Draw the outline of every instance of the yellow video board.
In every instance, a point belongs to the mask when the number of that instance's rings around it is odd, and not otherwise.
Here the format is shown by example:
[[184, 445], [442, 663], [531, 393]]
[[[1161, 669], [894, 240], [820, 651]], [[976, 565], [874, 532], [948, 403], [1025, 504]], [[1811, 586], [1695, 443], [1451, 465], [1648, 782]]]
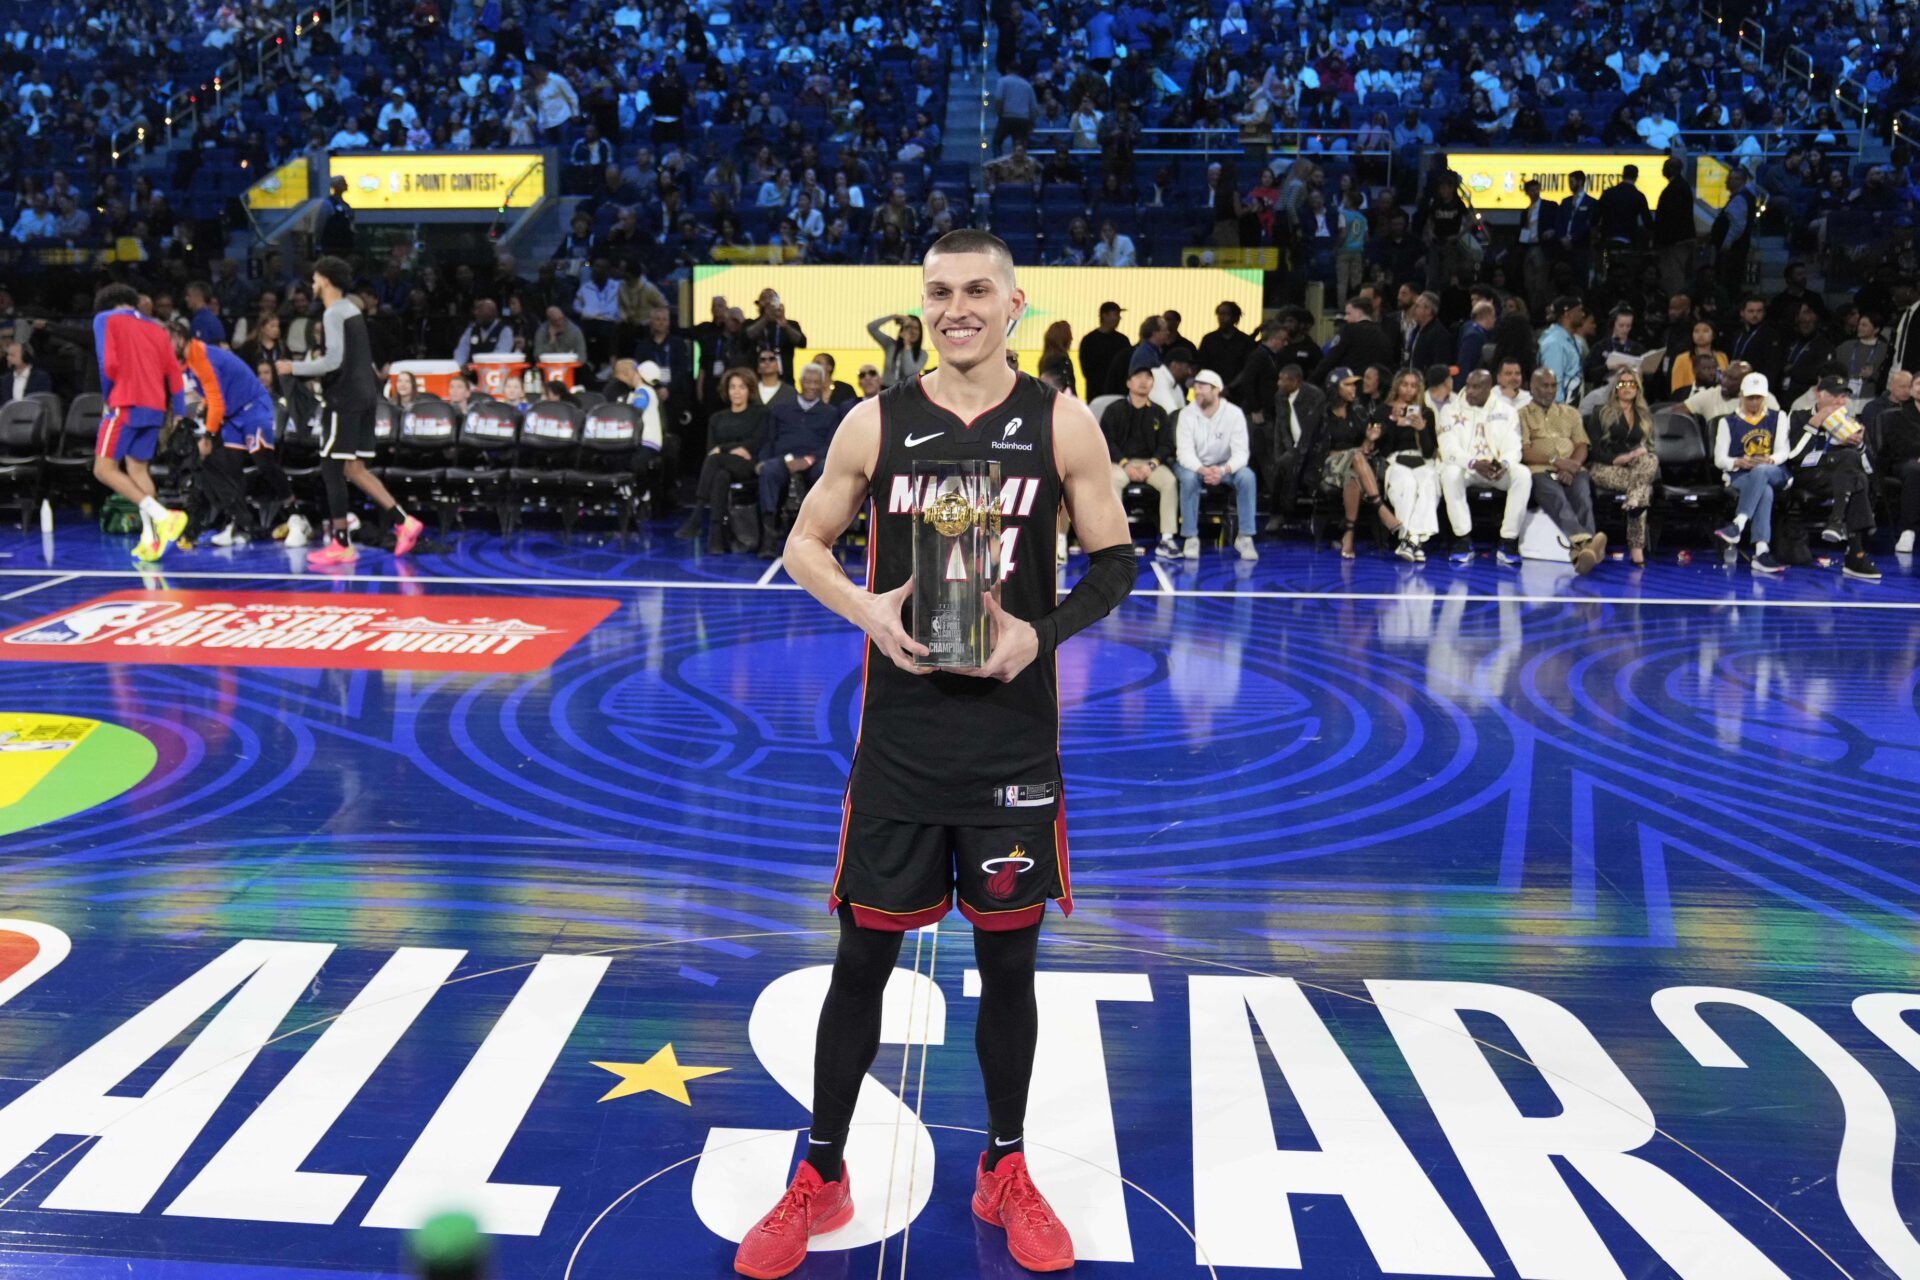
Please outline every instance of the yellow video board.
[[346, 200], [357, 210], [491, 210], [503, 207], [525, 208], [546, 196], [545, 154], [538, 152], [493, 152], [469, 153], [394, 152], [375, 154], [336, 154], [329, 157], [329, 177], [344, 177], [348, 185]]
[[1447, 166], [1461, 175], [1464, 196], [1479, 211], [1524, 211], [1528, 205], [1524, 184], [1535, 177], [1541, 182], [1543, 200], [1558, 202], [1568, 195], [1567, 175], [1577, 170], [1587, 174], [1586, 194], [1593, 198], [1619, 181], [1625, 165], [1638, 165], [1637, 185], [1652, 206], [1667, 185], [1661, 171], [1667, 155], [1659, 152], [1533, 152], [1447, 151]]
[[285, 211], [297, 209], [312, 197], [308, 157], [300, 156], [281, 165], [248, 188], [245, 194], [245, 202], [248, 208], [255, 211]]
[[[1148, 312], [1179, 311], [1182, 317], [1181, 333], [1193, 342], [1215, 327], [1214, 310], [1223, 301], [1233, 300], [1241, 308], [1243, 329], [1257, 324], [1262, 313], [1262, 273], [1257, 270], [1208, 268], [1021, 267], [1017, 279], [1027, 298], [1027, 308], [1009, 343], [1018, 352], [1038, 352], [1048, 325], [1064, 319], [1071, 325], [1075, 339], [1097, 327], [1100, 304], [1110, 300], [1123, 307], [1121, 330], [1131, 335]], [[769, 287], [779, 294], [789, 317], [804, 330], [811, 348], [841, 351], [872, 351], [874, 344], [865, 327], [877, 317], [919, 312], [922, 270], [918, 267], [783, 266], [740, 264], [695, 267], [692, 301], [694, 321], [707, 320], [712, 297], [723, 296], [753, 321], [757, 295]]]

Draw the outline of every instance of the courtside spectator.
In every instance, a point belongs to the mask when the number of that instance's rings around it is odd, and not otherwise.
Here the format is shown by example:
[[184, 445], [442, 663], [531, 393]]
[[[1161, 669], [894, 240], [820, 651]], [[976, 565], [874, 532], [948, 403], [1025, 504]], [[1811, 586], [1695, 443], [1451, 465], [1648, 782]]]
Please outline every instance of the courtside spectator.
[[1719, 418], [1714, 427], [1714, 460], [1738, 499], [1733, 521], [1715, 532], [1725, 545], [1736, 548], [1744, 537], [1751, 536], [1754, 555], [1752, 567], [1755, 572], [1777, 574], [1785, 568], [1771, 553], [1772, 515], [1778, 493], [1786, 487], [1787, 474], [1774, 455], [1785, 447], [1785, 419], [1771, 400], [1765, 375], [1747, 372], [1741, 380], [1738, 409]]
[[40, 394], [51, 394], [53, 389], [50, 374], [32, 363], [28, 348], [23, 343], [16, 341], [6, 345], [6, 369], [4, 375], [0, 375], [0, 406]]
[[1718, 348], [1718, 338], [1713, 322], [1698, 318], [1688, 327], [1688, 347], [1674, 356], [1669, 369], [1669, 383], [1671, 392], [1675, 397], [1684, 399], [1696, 390], [1709, 388], [1718, 384], [1728, 363], [1728, 356]]
[[1357, 297], [1348, 300], [1344, 308], [1344, 321], [1336, 337], [1314, 368], [1313, 380], [1326, 382], [1335, 368], [1362, 369], [1375, 365], [1396, 364], [1395, 344], [1374, 319], [1366, 302]]
[[1412, 325], [1401, 335], [1402, 355], [1399, 365], [1404, 368], [1424, 370], [1435, 364], [1448, 364], [1455, 355], [1454, 339], [1450, 330], [1440, 319], [1441, 300], [1437, 294], [1430, 291], [1417, 295], [1412, 310]]
[[1606, 538], [1596, 530], [1590, 477], [1584, 468], [1589, 454], [1589, 440], [1577, 410], [1561, 400], [1554, 370], [1544, 365], [1534, 371], [1530, 382], [1531, 400], [1519, 412], [1524, 461], [1532, 475], [1533, 501], [1561, 530], [1577, 573], [1583, 576], [1591, 572], [1605, 554]]
[[1653, 483], [1659, 476], [1659, 462], [1653, 451], [1652, 418], [1638, 371], [1630, 367], [1619, 368], [1611, 379], [1611, 395], [1594, 413], [1588, 469], [1595, 489], [1623, 493], [1630, 562], [1637, 566], [1644, 564], [1648, 515]]
[[861, 398], [861, 394], [851, 384], [834, 380], [838, 362], [830, 352], [818, 352], [813, 360], [822, 367], [828, 388], [826, 397], [829, 404], [843, 412]]
[[579, 325], [570, 320], [559, 305], [547, 307], [545, 324], [536, 329], [528, 346], [528, 353], [534, 362], [551, 355], [573, 355], [584, 360], [588, 358], [589, 346], [587, 338]]
[[194, 339], [213, 346], [227, 346], [227, 333], [217, 311], [210, 284], [203, 281], [194, 281], [187, 285], [183, 296]]
[[1164, 363], [1152, 367], [1154, 386], [1151, 396], [1154, 402], [1162, 406], [1171, 417], [1176, 417], [1188, 403], [1188, 387], [1197, 367], [1197, 357], [1192, 347], [1182, 343], [1168, 347]]
[[1854, 334], [1835, 348], [1833, 358], [1836, 365], [1843, 370], [1852, 399], [1863, 400], [1875, 394], [1881, 387], [1891, 345], [1882, 340], [1878, 318], [1864, 310], [1857, 318]]
[[1914, 375], [1907, 370], [1896, 370], [1888, 376], [1887, 391], [1879, 402], [1863, 411], [1863, 415], [1879, 406], [1869, 424], [1871, 457], [1877, 473], [1889, 478], [1887, 482], [1896, 489], [1898, 534], [1894, 550], [1903, 556], [1913, 552], [1920, 529], [1920, 405], [1913, 396]]
[[500, 316], [498, 305], [492, 297], [481, 296], [473, 301], [471, 321], [461, 333], [454, 347], [453, 360], [463, 368], [470, 367], [474, 354], [506, 354], [515, 350], [516, 336], [510, 324]]
[[1558, 399], [1563, 402], [1578, 404], [1582, 386], [1583, 356], [1577, 332], [1587, 318], [1585, 308], [1578, 297], [1565, 296], [1555, 300], [1548, 310], [1548, 324], [1539, 341], [1538, 358], [1540, 365], [1552, 373]]
[[1146, 484], [1158, 497], [1159, 555], [1171, 557], [1179, 553], [1177, 542], [1179, 488], [1173, 466], [1176, 434], [1164, 409], [1151, 401], [1152, 369], [1139, 369], [1129, 375], [1125, 397], [1107, 406], [1099, 423], [1107, 443], [1116, 493], [1123, 493], [1128, 483]]
[[762, 537], [759, 551], [762, 558], [771, 559], [778, 555], [779, 539], [775, 526], [780, 503], [794, 477], [805, 476], [809, 484], [818, 481], [823, 470], [826, 454], [842, 413], [825, 401], [826, 379], [822, 366], [811, 362], [802, 369], [799, 395], [768, 404], [765, 440], [757, 465], [759, 478], [758, 495]]
[[619, 319], [618, 293], [620, 283], [612, 278], [610, 262], [604, 258], [595, 258], [592, 263], [588, 276], [580, 282], [573, 301], [573, 311], [588, 342], [588, 358], [597, 366], [608, 366], [617, 353], [613, 351], [614, 332]]
[[1224, 301], [1215, 308], [1216, 328], [1201, 339], [1197, 353], [1201, 367], [1214, 370], [1230, 388], [1237, 382], [1256, 344], [1254, 339], [1238, 327], [1243, 312], [1236, 302]]
[[1461, 326], [1457, 339], [1453, 362], [1455, 370], [1455, 387], [1463, 388], [1471, 372], [1484, 368], [1488, 350], [1492, 346], [1497, 314], [1495, 303], [1481, 299], [1473, 305], [1468, 321]]
[[770, 408], [776, 404], [796, 397], [795, 388], [782, 377], [779, 353], [764, 349], [755, 355], [756, 382], [755, 391], [759, 403], [764, 407]]
[[1279, 532], [1290, 520], [1303, 479], [1311, 487], [1318, 478], [1311, 473], [1318, 462], [1327, 406], [1326, 393], [1304, 381], [1304, 370], [1294, 362], [1279, 369], [1275, 383], [1276, 392], [1263, 416], [1262, 427], [1251, 430], [1256, 469], [1260, 474], [1271, 506], [1265, 533]]
[[1176, 421], [1176, 474], [1180, 500], [1180, 530], [1184, 539], [1183, 556], [1191, 560], [1199, 558], [1198, 515], [1202, 489], [1225, 485], [1233, 488], [1237, 505], [1238, 531], [1234, 546], [1240, 559], [1248, 561], [1259, 559], [1253, 538], [1257, 520], [1257, 478], [1250, 468], [1250, 446], [1244, 413], [1224, 398], [1222, 378], [1209, 368], [1193, 375], [1193, 402], [1182, 407]]
[[1118, 328], [1124, 311], [1117, 302], [1107, 301], [1101, 305], [1098, 315], [1098, 328], [1084, 335], [1079, 344], [1079, 359], [1083, 384], [1089, 404], [1100, 396], [1122, 394], [1126, 391], [1126, 372], [1124, 359], [1131, 346]]
[[[1437, 450], [1434, 410], [1427, 406], [1424, 375], [1405, 368], [1392, 377], [1376, 416], [1380, 429], [1376, 450], [1385, 467], [1383, 484], [1386, 500], [1401, 522], [1402, 549], [1411, 552], [1409, 558], [1418, 563], [1426, 561], [1424, 546], [1439, 530], [1440, 479], [1438, 468], [1431, 464]], [[1434, 386], [1451, 388], [1445, 365], [1435, 368]]]
[[[924, 342], [924, 331], [920, 317], [904, 314], [895, 314], [870, 321], [866, 330], [882, 351], [881, 382], [885, 388], [917, 377], [925, 368], [931, 355]], [[889, 335], [883, 329], [888, 323], [895, 325], [895, 334]]]
[[787, 316], [784, 303], [772, 288], [763, 289], [757, 300], [758, 316], [746, 329], [746, 336], [762, 350], [772, 350], [778, 358], [782, 377], [791, 380], [796, 352], [807, 345], [806, 334], [799, 324]]
[[1448, 399], [1437, 416], [1440, 485], [1455, 542], [1452, 558], [1456, 563], [1471, 563], [1475, 554], [1471, 545], [1472, 515], [1467, 493], [1469, 486], [1491, 488], [1505, 494], [1497, 554], [1502, 563], [1517, 563], [1520, 528], [1531, 496], [1531, 474], [1523, 464], [1521, 435], [1517, 411], [1494, 393], [1493, 377], [1481, 369], [1467, 375], [1461, 394]]
[[1782, 340], [1767, 320], [1767, 302], [1757, 294], [1750, 294], [1742, 299], [1739, 312], [1740, 328], [1732, 337], [1729, 348], [1729, 360], [1743, 362], [1773, 385], [1780, 383], [1784, 371], [1785, 355]]
[[1878, 582], [1883, 575], [1866, 551], [1865, 538], [1874, 528], [1870, 479], [1865, 451], [1865, 429], [1847, 409], [1850, 390], [1847, 380], [1835, 374], [1821, 378], [1814, 389], [1814, 408], [1790, 415], [1786, 441], [1779, 460], [1787, 467], [1795, 497], [1830, 503], [1829, 514], [1820, 535], [1824, 542], [1848, 547], [1842, 570], [1847, 577]]
[[754, 393], [754, 377], [747, 369], [729, 368], [720, 377], [724, 407], [707, 417], [708, 450], [696, 482], [696, 506], [676, 532], [677, 538], [699, 538], [703, 516], [707, 524], [707, 550], [716, 554], [726, 550], [731, 484], [752, 479], [764, 443], [765, 412]]

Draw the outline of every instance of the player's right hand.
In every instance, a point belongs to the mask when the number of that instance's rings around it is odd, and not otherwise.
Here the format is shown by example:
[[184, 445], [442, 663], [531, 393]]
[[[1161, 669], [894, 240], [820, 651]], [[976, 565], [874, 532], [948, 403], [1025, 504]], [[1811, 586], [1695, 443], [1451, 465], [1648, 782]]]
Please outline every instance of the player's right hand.
[[914, 642], [902, 623], [902, 610], [912, 589], [913, 581], [911, 577], [894, 591], [868, 595], [861, 626], [881, 653], [892, 661], [896, 667], [910, 674], [925, 675], [932, 669], [915, 666], [912, 658], [930, 653], [928, 647]]

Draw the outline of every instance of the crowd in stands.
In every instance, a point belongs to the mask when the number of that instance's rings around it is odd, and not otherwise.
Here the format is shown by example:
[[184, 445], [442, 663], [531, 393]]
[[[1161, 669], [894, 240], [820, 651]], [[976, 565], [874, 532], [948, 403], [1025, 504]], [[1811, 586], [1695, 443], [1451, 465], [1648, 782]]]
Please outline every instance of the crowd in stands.
[[[1189, 247], [1277, 250], [1268, 298], [1282, 317], [1249, 333], [1237, 315], [1191, 350], [1176, 331], [1121, 335], [1104, 314], [1074, 359], [1070, 325], [1049, 332], [1040, 370], [1064, 389], [1132, 407], [1115, 480], [1150, 492], [1170, 547], [1185, 553], [1202, 491], [1226, 485], [1247, 539], [1321, 495], [1348, 526], [1378, 524], [1410, 560], [1462, 530], [1458, 511], [1493, 489], [1511, 518], [1525, 492], [1579, 545], [1615, 493], [1633, 558], [1643, 557], [1649, 501], [1664, 483], [1645, 432], [1615, 433], [1654, 405], [1736, 400], [1747, 370], [1791, 413], [1837, 375], [1856, 409], [1890, 395], [1913, 281], [1914, 168], [1899, 138], [1888, 164], [1854, 165], [1862, 128], [1881, 136], [1920, 87], [1909, 9], [1788, 5], [1726, 13], [1716, 33], [1675, 3], [1482, 7], [1399, 0], [1358, 7], [1080, 0], [995, 5], [999, 63], [989, 81], [991, 158], [981, 173], [943, 152], [949, 56], [968, 16], [956, 6], [903, 15], [867, 0], [825, 10], [717, 0], [675, 7], [385, 0], [286, 42], [287, 5], [201, 5], [186, 21], [149, 3], [55, 6], [0, 32], [0, 249], [121, 245], [114, 271], [143, 285], [155, 315], [188, 314], [206, 341], [226, 341], [264, 371], [315, 341], [314, 300], [291, 254], [228, 259], [218, 185], [314, 150], [553, 146], [577, 209], [556, 251], [540, 263], [358, 251], [349, 193], [336, 192], [317, 247], [355, 257], [377, 361], [511, 352], [578, 355], [593, 396], [663, 395], [665, 448], [704, 506], [766, 476], [749, 432], [714, 454], [712, 430], [743, 383], [768, 407], [781, 387], [807, 402], [803, 324], [771, 297], [678, 327], [668, 298], [695, 262], [911, 263], [946, 229], [985, 221], [1027, 262], [1120, 267], [1183, 260]], [[1600, 190], [1529, 191], [1516, 226], [1492, 226], [1430, 150], [1484, 145], [1670, 150], [1654, 201], [1633, 172]], [[237, 49], [281, 41], [285, 68], [199, 106], [178, 150], [136, 170], [114, 155], [114, 139], [142, 124], [156, 137], [177, 93]], [[1772, 223], [1832, 286], [1867, 245], [1881, 255], [1848, 306], [1832, 307], [1796, 267], [1779, 297], [1743, 298], [1755, 232]], [[1548, 462], [1449, 455], [1439, 438], [1448, 412], [1505, 441], [1479, 414], [1496, 403], [1564, 450]], [[877, 319], [873, 381], [884, 386], [927, 366], [917, 321]], [[82, 377], [86, 355], [54, 325], [21, 344], [66, 389]], [[1324, 437], [1282, 449], [1272, 397], [1286, 386], [1289, 405], [1325, 398]], [[1697, 154], [1726, 161], [1725, 195], [1710, 227], [1694, 215]], [[1314, 283], [1337, 331], [1322, 344], [1300, 302]], [[1169, 415], [1166, 456], [1147, 448], [1146, 404]], [[1785, 71], [1789, 36], [1812, 55], [1810, 81]], [[1732, 35], [1749, 19], [1775, 32], [1765, 51]], [[825, 373], [823, 404], [865, 393]], [[1833, 88], [1868, 110], [1864, 121], [1835, 115]], [[1229, 410], [1246, 418], [1247, 454], [1235, 453]], [[1904, 475], [1897, 457], [1872, 473], [1881, 487]], [[1638, 413], [1614, 404], [1630, 372]], [[1176, 420], [1197, 412], [1192, 451]]]
[[[961, 34], [963, 6], [936, 6], [907, 16], [872, 1], [790, 11], [762, 0], [704, 0], [684, 6], [522, 4], [485, 0], [377, 0], [344, 22], [288, 31], [304, 10], [284, 3], [200, 3], [184, 16], [151, 3], [55, 5], [0, 34], [0, 234], [13, 244], [88, 245], [132, 235], [156, 258], [196, 235], [115, 157], [115, 139], [142, 125], [158, 140], [176, 97], [231, 52], [275, 40], [273, 68], [197, 105], [181, 152], [145, 178], [173, 191], [189, 222], [216, 219], [236, 190], [289, 157], [325, 150], [552, 146], [588, 220], [577, 239], [659, 279], [682, 264], [756, 253], [805, 262], [909, 262], [943, 230], [987, 220], [1025, 262], [1173, 264], [1188, 246], [1279, 248], [1288, 300], [1315, 279], [1344, 297], [1392, 231], [1397, 208], [1417, 202], [1404, 237], [1446, 244], [1457, 212], [1421, 182], [1430, 148], [1636, 148], [1718, 156], [1745, 169], [1757, 203], [1817, 249], [1834, 243], [1903, 252], [1917, 188], [1903, 142], [1885, 167], [1853, 163], [1862, 129], [1881, 138], [1920, 89], [1908, 7], [1779, 5], [1724, 12], [1713, 30], [1678, 3], [1490, 7], [1412, 0], [1343, 7], [1245, 2], [1155, 7], [1136, 0], [1009, 0], [994, 7], [1000, 65], [990, 86], [992, 156], [976, 190], [970, 158], [944, 155], [949, 56]], [[1773, 32], [1764, 46], [1735, 38], [1749, 21]], [[1806, 53], [1809, 78], [1790, 73], [1789, 46]], [[1649, 226], [1630, 237], [1655, 248], [1666, 233]]]

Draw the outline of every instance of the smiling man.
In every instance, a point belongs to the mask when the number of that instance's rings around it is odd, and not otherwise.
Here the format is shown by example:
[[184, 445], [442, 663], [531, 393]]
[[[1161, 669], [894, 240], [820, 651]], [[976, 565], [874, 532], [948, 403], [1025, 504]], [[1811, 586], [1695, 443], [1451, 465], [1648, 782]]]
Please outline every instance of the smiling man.
[[[986, 232], [947, 233], [930, 248], [923, 262], [923, 317], [938, 355], [938, 369], [855, 404], [841, 424], [789, 538], [785, 564], [797, 583], [868, 635], [861, 722], [830, 906], [840, 917], [840, 942], [818, 1029], [809, 1150], [785, 1195], [740, 1244], [735, 1270], [752, 1277], [783, 1277], [803, 1262], [809, 1236], [838, 1228], [853, 1216], [850, 1179], [843, 1160], [855, 1100], [879, 1045], [883, 996], [905, 933], [944, 917], [957, 887], [961, 911], [971, 922], [982, 985], [976, 1041], [987, 1096], [988, 1138], [976, 1177], [973, 1213], [1005, 1229], [1012, 1258], [1032, 1271], [1072, 1266], [1072, 1240], [1028, 1174], [1023, 1147], [1025, 1110], [1037, 1039], [1034, 964], [1046, 899], [1071, 912], [1058, 754], [1057, 646], [1110, 612], [1129, 593], [1137, 571], [1124, 513], [1111, 483], [1106, 442], [1085, 405], [1007, 367], [1005, 341], [1026, 305], [1005, 243]], [[1006, 486], [1000, 601], [985, 597], [996, 635], [990, 657], [978, 671], [925, 670], [902, 614], [911, 594], [914, 462], [999, 461]], [[1056, 600], [1053, 558], [1056, 508], [1063, 499], [1091, 559], [1088, 571], [1064, 601]], [[868, 583], [852, 584], [831, 553], [834, 542], [871, 502]]]

